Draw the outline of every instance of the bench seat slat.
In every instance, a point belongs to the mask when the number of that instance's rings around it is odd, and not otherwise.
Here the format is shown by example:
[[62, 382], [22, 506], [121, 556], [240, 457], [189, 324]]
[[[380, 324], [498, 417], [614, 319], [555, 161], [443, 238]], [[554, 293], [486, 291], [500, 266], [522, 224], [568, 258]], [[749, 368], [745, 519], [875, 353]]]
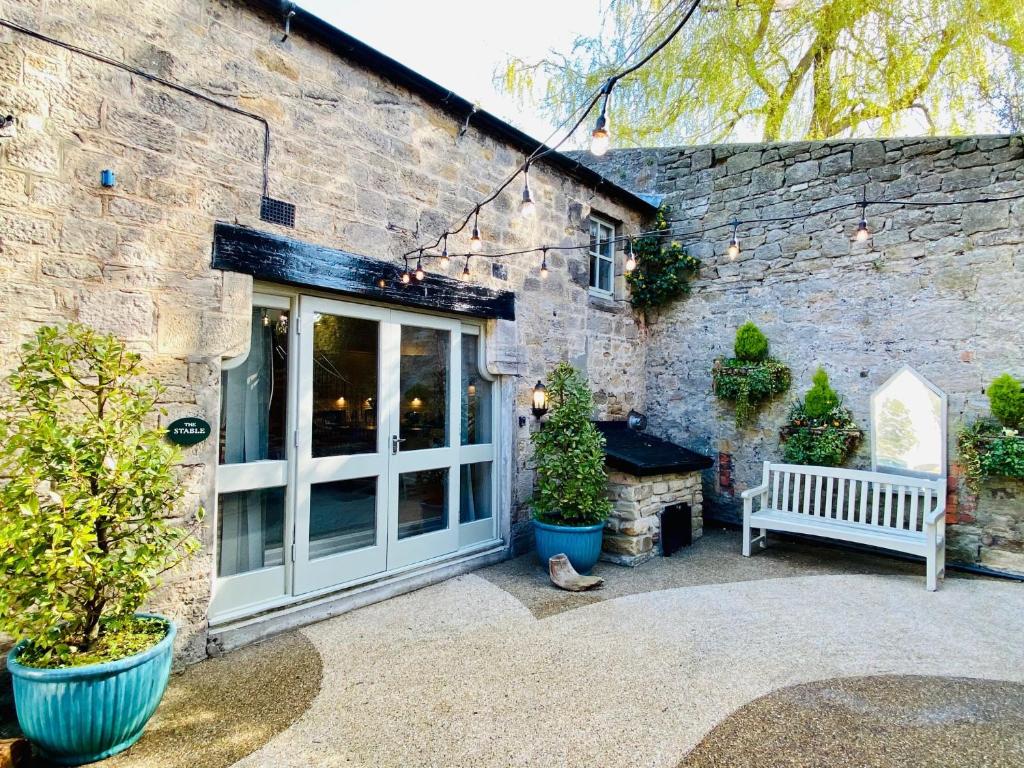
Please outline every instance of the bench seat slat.
[[823, 524], [805, 515], [788, 511], [768, 509], [751, 514], [751, 527], [803, 534], [841, 540], [913, 554], [924, 555], [928, 549], [925, 535], [921, 532], [902, 531], [897, 529], [866, 526], [856, 523], [834, 522]]

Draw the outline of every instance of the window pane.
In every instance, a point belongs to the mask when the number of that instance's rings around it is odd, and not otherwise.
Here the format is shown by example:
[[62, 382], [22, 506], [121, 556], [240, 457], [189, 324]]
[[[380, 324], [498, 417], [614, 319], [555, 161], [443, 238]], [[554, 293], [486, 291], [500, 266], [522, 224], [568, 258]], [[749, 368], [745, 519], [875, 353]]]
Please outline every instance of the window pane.
[[599, 227], [597, 222], [591, 219], [589, 223], [590, 239], [590, 250], [592, 251], [596, 250], [599, 234]]
[[313, 411], [311, 429], [312, 456], [317, 457], [377, 452], [376, 416], [378, 377], [378, 339], [379, 325], [376, 321], [319, 313], [314, 317], [313, 334]]
[[614, 261], [614, 249], [613, 234], [608, 231], [608, 239], [604, 240], [601, 245], [601, 252], [604, 257], [610, 261]]
[[475, 335], [462, 334], [461, 419], [461, 443], [465, 445], [491, 443], [491, 383], [479, 375], [477, 362], [479, 350], [480, 337]]
[[376, 543], [376, 511], [377, 479], [372, 477], [315, 484], [311, 485], [309, 533], [309, 557], [313, 559], [372, 546]]
[[398, 525], [398, 539], [402, 539], [444, 529], [448, 521], [448, 469], [444, 468], [399, 474]]
[[405, 441], [402, 445], [402, 451], [443, 447], [450, 445], [448, 430], [448, 395], [449, 331], [403, 326], [401, 330], [401, 351], [400, 374], [401, 410], [400, 435]]
[[590, 258], [590, 287], [594, 288], [598, 287], [598, 257], [592, 254]]
[[482, 463], [466, 464], [461, 466], [460, 487], [460, 523], [467, 523], [491, 518], [493, 513], [491, 501], [492, 462], [480, 462]]
[[220, 464], [232, 464], [266, 460], [285, 460], [286, 402], [288, 391], [288, 312], [254, 306], [253, 311], [249, 354], [241, 364], [221, 373]]
[[599, 259], [600, 280], [599, 285], [601, 290], [611, 292], [612, 286], [611, 262], [603, 259]]
[[218, 514], [217, 525], [218, 547], [217, 570], [219, 576], [227, 576], [283, 564], [283, 530], [285, 491], [282, 487], [223, 494], [218, 497]]

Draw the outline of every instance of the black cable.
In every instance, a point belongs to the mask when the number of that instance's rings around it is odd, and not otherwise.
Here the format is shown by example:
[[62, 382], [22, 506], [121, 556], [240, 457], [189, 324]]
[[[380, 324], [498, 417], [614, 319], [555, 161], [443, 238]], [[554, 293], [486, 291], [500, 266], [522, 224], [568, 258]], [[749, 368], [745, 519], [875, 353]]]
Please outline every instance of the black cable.
[[[401, 255], [406, 258], [422, 250], [435, 250], [446, 236], [458, 234], [463, 231], [480, 208], [496, 199], [530, 164], [558, 150], [575, 132], [583, 123], [603, 96], [607, 96], [615, 82], [640, 68], [649, 61], [677, 35], [689, 20], [702, 0], [692, 0], [688, 9], [681, 20], [666, 37], [638, 62], [608, 79], [593, 96], [579, 118], [559, 141], [552, 145], [542, 142], [511, 175], [494, 190], [489, 196], [478, 202], [457, 227], [448, 230], [437, 237], [433, 244], [417, 246]], [[638, 44], [629, 55], [640, 49]], [[662, 25], [658, 24], [655, 30]]]
[[174, 82], [98, 53], [46, 35], [0, 17], [0, 25], [22, 34], [111, 66], [121, 69], [130, 73], [201, 100], [218, 107], [257, 121], [264, 127], [264, 147], [262, 165], [262, 196], [267, 197], [269, 182], [269, 161], [271, 138], [269, 123], [265, 118], [216, 99], [186, 86]]

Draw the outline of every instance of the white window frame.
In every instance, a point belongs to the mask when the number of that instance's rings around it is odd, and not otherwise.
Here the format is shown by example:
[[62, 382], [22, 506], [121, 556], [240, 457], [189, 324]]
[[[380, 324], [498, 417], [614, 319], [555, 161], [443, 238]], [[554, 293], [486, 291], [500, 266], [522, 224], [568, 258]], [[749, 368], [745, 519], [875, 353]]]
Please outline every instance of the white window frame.
[[[616, 226], [614, 222], [592, 213], [589, 219], [588, 234], [592, 242], [596, 239], [589, 232], [596, 224], [598, 229], [596, 241], [596, 248], [588, 248], [588, 269], [590, 273], [588, 278], [589, 292], [594, 295], [605, 298], [613, 297], [616, 275], [615, 255], [616, 251], [614, 241], [616, 234]], [[600, 269], [595, 270], [590, 269], [590, 265], [595, 259], [599, 262], [609, 263], [609, 283], [607, 288], [600, 285], [594, 285], [595, 281], [600, 282]], [[612, 240], [611, 258], [601, 252], [601, 244]], [[607, 237], [602, 239], [602, 230], [606, 231]]]

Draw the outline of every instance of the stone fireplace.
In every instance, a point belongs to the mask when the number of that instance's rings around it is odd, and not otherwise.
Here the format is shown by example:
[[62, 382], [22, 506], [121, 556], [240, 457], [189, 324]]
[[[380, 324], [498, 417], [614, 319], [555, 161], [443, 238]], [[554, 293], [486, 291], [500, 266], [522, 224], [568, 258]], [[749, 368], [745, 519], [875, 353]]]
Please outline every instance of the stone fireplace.
[[[597, 423], [606, 439], [606, 465], [609, 477], [609, 494], [614, 507], [606, 523], [601, 559], [628, 566], [640, 565], [662, 552], [662, 517], [668, 507], [684, 504], [689, 506], [691, 539], [695, 540], [702, 535], [702, 493], [701, 472], [713, 466], [713, 461], [707, 457], [633, 428], [623, 421]], [[672, 514], [686, 514], [686, 508], [675, 509]]]

